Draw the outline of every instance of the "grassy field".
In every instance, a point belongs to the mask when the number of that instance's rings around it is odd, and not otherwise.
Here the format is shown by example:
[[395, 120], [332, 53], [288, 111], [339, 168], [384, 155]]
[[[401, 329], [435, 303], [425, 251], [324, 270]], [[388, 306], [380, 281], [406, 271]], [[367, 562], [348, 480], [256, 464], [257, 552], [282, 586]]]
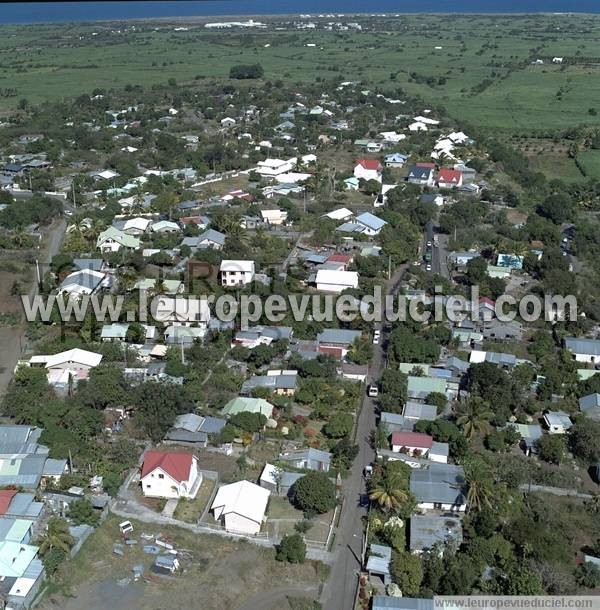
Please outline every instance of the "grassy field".
[[600, 150], [594, 149], [590, 149], [578, 155], [578, 160], [588, 177], [591, 178], [600, 179]]
[[[456, 119], [482, 126], [510, 129], [557, 128], [581, 124], [600, 125], [600, 114], [588, 113], [600, 95], [600, 18], [582, 15], [520, 17], [411, 15], [395, 19], [357, 18], [363, 25], [363, 32], [296, 31], [292, 29], [240, 32], [213, 32], [193, 23], [188, 31], [175, 32], [169, 23], [100, 24], [53, 26], [3, 26], [0, 41], [0, 108], [14, 108], [22, 97], [34, 103], [90, 92], [95, 88], [120, 88], [130, 84], [149, 86], [175, 79], [179, 84], [198, 85], [206, 78], [226, 79], [232, 64], [261, 62], [267, 79], [281, 78], [296, 83], [338, 77], [392, 90], [400, 87], [412, 94], [421, 95], [429, 104], [443, 104]], [[553, 56], [565, 57], [565, 65], [552, 64]], [[538, 57], [544, 60], [544, 65], [530, 65]]]
[[[47, 594], [40, 607], [44, 610], [59, 608], [70, 610], [89, 608], [93, 610], [141, 610], [145, 608], [204, 608], [208, 610], [235, 610], [257, 594], [278, 587], [316, 587], [327, 572], [321, 565], [309, 562], [298, 566], [275, 561], [273, 550], [216, 536], [201, 536], [179, 528], [163, 527], [159, 530], [173, 540], [177, 549], [185, 549], [187, 554], [181, 559], [183, 573], [172, 577], [157, 577], [157, 582], [131, 581], [133, 565], [143, 565], [145, 574], [149, 572], [154, 556], [143, 553], [142, 543], [126, 548], [123, 558], [112, 554], [113, 544], [118, 541], [118, 519], [111, 516], [88, 539], [74, 561], [68, 562], [61, 567], [58, 580], [67, 595], [60, 591]], [[134, 521], [134, 539], [143, 531], [158, 533], [156, 528]]]

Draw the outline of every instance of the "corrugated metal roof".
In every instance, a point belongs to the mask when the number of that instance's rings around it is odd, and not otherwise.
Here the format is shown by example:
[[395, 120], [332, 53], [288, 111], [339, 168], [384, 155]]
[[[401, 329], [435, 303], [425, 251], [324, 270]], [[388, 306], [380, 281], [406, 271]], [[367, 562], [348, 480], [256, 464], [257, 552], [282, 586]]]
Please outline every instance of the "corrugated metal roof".
[[462, 528], [460, 519], [452, 517], [446, 517], [434, 515], [419, 515], [415, 514], [410, 519], [410, 547], [411, 551], [417, 551], [426, 550], [432, 547], [437, 543], [444, 543], [449, 540], [456, 540], [459, 544], [462, 540]]
[[583, 338], [567, 337], [569, 338], [565, 338], [565, 347], [570, 351], [577, 354], [599, 356], [600, 354], [600, 340]]
[[436, 465], [421, 469], [415, 469], [411, 470], [410, 489], [420, 503], [466, 504], [464, 471], [461, 466], [442, 464]]

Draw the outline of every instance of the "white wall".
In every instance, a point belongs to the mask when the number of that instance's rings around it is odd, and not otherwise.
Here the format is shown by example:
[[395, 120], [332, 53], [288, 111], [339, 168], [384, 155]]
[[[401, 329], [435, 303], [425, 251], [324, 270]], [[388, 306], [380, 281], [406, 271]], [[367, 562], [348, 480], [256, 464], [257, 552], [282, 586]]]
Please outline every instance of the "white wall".
[[229, 513], [225, 515], [225, 527], [227, 531], [251, 535], [258, 534], [260, 531], [261, 524], [256, 522], [236, 513]]

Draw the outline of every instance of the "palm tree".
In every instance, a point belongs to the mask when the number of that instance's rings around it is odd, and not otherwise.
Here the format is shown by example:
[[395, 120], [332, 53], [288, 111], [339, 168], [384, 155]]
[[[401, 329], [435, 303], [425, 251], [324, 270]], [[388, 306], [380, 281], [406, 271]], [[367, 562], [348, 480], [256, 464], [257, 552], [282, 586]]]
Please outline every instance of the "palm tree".
[[480, 510], [484, 507], [491, 507], [492, 489], [491, 482], [488, 474], [485, 469], [485, 466], [479, 461], [469, 461], [464, 465], [465, 477], [465, 482], [468, 488], [467, 497], [467, 503], [470, 511], [476, 510]]
[[369, 494], [370, 500], [377, 503], [380, 507], [387, 511], [396, 510], [403, 504], [407, 502], [409, 498], [408, 492], [402, 488], [398, 477], [390, 476], [383, 476], [376, 484]]
[[46, 532], [41, 540], [39, 547], [39, 551], [43, 555], [54, 549], [59, 549], [68, 554], [74, 541], [69, 532], [68, 523], [64, 520], [58, 517], [51, 517], [48, 522], [47, 528]]
[[470, 440], [477, 432], [485, 434], [492, 430], [488, 420], [494, 415], [489, 409], [487, 405], [483, 400], [475, 398], [471, 398], [463, 404], [459, 411], [459, 415], [456, 421], [457, 425], [461, 427], [465, 436]]

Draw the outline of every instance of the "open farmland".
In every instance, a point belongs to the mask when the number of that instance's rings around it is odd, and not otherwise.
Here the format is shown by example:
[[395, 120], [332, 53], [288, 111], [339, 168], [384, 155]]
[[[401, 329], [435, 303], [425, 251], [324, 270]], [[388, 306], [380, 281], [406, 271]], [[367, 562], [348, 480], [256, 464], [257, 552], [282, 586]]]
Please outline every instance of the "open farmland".
[[[58, 28], [46, 25], [3, 27], [0, 42], [0, 108], [12, 109], [24, 98], [33, 103], [91, 92], [96, 88], [123, 88], [130, 84], [150, 87], [167, 83], [171, 78], [181, 85], [200, 88], [207, 79], [228, 79], [230, 67], [240, 63], [261, 63], [267, 79], [302, 83], [333, 79], [362, 81], [367, 86], [376, 86], [389, 91], [403, 90], [423, 97], [430, 105], [441, 104], [457, 119], [473, 125], [511, 130], [564, 128], [579, 124], [600, 125], [600, 114], [589, 111], [600, 104], [600, 18], [580, 15], [522, 17], [492, 16], [415, 16], [393, 18], [357, 17], [363, 31], [300, 30], [289, 20], [270, 21], [267, 29], [242, 32], [207, 31], [201, 22], [186, 23], [188, 31], [174, 31], [175, 25], [164, 21], [112, 24], [75, 25]], [[554, 56], [564, 57], [564, 64], [552, 64]], [[544, 65], [531, 65], [540, 58]]]

